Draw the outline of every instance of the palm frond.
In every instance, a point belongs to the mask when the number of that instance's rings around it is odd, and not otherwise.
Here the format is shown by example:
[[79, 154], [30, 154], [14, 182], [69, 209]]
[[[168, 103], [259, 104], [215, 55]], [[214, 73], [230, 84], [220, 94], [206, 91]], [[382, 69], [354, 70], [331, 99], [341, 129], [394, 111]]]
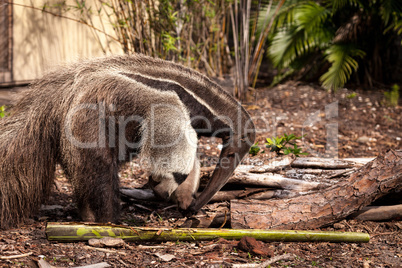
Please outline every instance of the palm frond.
[[309, 3], [304, 4], [299, 7], [296, 12], [295, 15], [296, 24], [301, 28], [306, 29], [304, 30], [309, 31], [318, 27], [321, 27], [330, 14], [330, 11], [326, 8], [317, 4], [317, 3], [313, 2], [309, 2]]
[[351, 45], [347, 44], [333, 44], [325, 51], [326, 55], [326, 60], [331, 63], [331, 66], [326, 73], [325, 73], [320, 77], [320, 81], [322, 84], [322, 86], [328, 89], [335, 90], [338, 88], [343, 86], [348, 80], [353, 72], [357, 70], [358, 66], [358, 62], [352, 57], [362, 57], [366, 54], [363, 51], [358, 49]]
[[[301, 4], [311, 2], [306, 0], [287, 0], [283, 5], [277, 14], [275, 18], [274, 24], [272, 26], [272, 30], [277, 30], [282, 28], [291, 26], [294, 22], [294, 16], [295, 12]], [[275, 12], [276, 6], [279, 3], [274, 3], [266, 17], [266, 13], [268, 6], [263, 7], [259, 14], [258, 25], [258, 31], [261, 32], [265, 28], [267, 24], [266, 22], [270, 21]]]
[[268, 52], [275, 66], [280, 68], [287, 67], [298, 57], [299, 57], [316, 49], [314, 48], [327, 49], [329, 42], [333, 39], [334, 31], [330, 29], [332, 28], [327, 26], [325, 22], [330, 14], [329, 10], [310, 1], [310, 3], [304, 4], [294, 12], [295, 20], [291, 26], [282, 28], [275, 33], [272, 39], [271, 45]]
[[297, 31], [297, 27], [293, 27], [288, 29], [283, 29], [282, 31], [278, 31], [275, 35], [273, 39], [268, 52], [272, 60], [273, 64], [277, 67], [281, 68], [286, 67], [298, 56], [298, 51], [300, 52], [302, 47], [304, 47], [304, 31]]
[[394, 26], [394, 30], [396, 31], [398, 35], [402, 35], [402, 20], [400, 20], [396, 22]]
[[402, 12], [402, 1], [398, 0], [383, 0], [381, 4], [380, 11], [380, 13], [385, 25], [387, 25], [395, 14], [401, 14]]
[[[362, 5], [359, 0], [327, 0], [329, 1], [325, 1], [329, 7], [331, 7], [333, 13], [337, 12], [337, 11], [341, 10], [347, 6], [351, 6]], [[362, 0], [364, 1], [366, 0]]]

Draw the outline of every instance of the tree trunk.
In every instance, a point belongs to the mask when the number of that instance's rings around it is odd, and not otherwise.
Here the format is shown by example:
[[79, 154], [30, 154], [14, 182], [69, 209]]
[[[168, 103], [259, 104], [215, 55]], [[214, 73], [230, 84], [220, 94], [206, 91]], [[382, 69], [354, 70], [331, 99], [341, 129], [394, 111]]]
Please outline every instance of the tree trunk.
[[389, 150], [353, 173], [345, 180], [333, 186], [320, 191], [292, 198], [276, 200], [268, 200], [264, 201], [258, 200], [247, 201], [241, 200], [231, 200], [231, 220], [232, 228], [252, 228], [265, 229], [269, 228], [282, 229], [309, 229], [316, 228], [336, 222], [366, 206], [394, 189], [402, 188], [402, 151]]

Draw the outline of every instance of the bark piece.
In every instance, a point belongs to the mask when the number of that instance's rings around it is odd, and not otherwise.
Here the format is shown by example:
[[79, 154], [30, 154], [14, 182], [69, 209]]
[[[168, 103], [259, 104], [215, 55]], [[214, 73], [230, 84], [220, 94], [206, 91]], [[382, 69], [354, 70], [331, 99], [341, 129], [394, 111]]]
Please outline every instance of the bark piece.
[[120, 238], [104, 237], [100, 239], [90, 239], [88, 242], [89, 245], [95, 247], [121, 247], [126, 243]]
[[246, 252], [249, 252], [255, 255], [264, 256], [270, 256], [270, 257], [274, 256], [274, 252], [272, 248], [268, 247], [265, 243], [256, 240], [255, 238], [246, 236], [242, 238], [241, 239], [238, 244], [238, 248]]
[[353, 173], [346, 179], [333, 186], [321, 191], [292, 198], [276, 200], [258, 201], [231, 200], [231, 222], [232, 228], [251, 228], [266, 229], [270, 228], [281, 229], [307, 229], [316, 228], [336, 222], [348, 216], [371, 203], [394, 189], [400, 189], [402, 186], [402, 151], [389, 150]]

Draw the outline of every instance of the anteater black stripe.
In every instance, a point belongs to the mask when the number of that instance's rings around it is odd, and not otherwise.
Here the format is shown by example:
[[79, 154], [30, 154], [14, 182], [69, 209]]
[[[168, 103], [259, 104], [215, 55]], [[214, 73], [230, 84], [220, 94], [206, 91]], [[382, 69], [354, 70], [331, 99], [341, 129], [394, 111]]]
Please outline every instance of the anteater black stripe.
[[[171, 82], [165, 80], [161, 80], [149, 78], [138, 74], [128, 73], [122, 73], [122, 74], [136, 81], [152, 88], [164, 91], [174, 91], [178, 95], [182, 102], [187, 108], [190, 112], [190, 117], [197, 119], [192, 120], [191, 126], [200, 134], [204, 136], [209, 136], [213, 134], [216, 130], [225, 129], [230, 129], [227, 125], [219, 119], [213, 120], [214, 116], [212, 112], [208, 108], [198, 101], [184, 88], [177, 83]], [[206, 133], [205, 131], [208, 127], [206, 121], [207, 119], [210, 123], [212, 128], [210, 133]], [[226, 135], [227, 136], [231, 134], [223, 132], [219, 133], [219, 137]], [[203, 117], [205, 120], [199, 119], [195, 116]]]

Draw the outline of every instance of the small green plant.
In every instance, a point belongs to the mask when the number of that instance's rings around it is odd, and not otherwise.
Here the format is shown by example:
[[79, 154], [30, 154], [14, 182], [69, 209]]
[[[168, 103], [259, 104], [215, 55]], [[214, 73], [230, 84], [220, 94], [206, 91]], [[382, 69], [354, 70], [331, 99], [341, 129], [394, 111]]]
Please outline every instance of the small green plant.
[[347, 95], [346, 96], [347, 99], [352, 99], [356, 97], [358, 95], [356, 94], [358, 93], [355, 92], [351, 93]]
[[[268, 148], [269, 148], [271, 152], [275, 152], [279, 155], [283, 155], [281, 154], [287, 155], [291, 153], [298, 157], [298, 156], [303, 155], [308, 155], [308, 153], [304, 152], [302, 152], [300, 148], [293, 141], [300, 139], [306, 135], [298, 137], [293, 134], [287, 135], [286, 132], [283, 136], [279, 137], [268, 138], [266, 139], [267, 143], [265, 143], [267, 149]], [[258, 146], [258, 142], [255, 143], [255, 144], [251, 146], [249, 152], [252, 156], [256, 156], [260, 151], [262, 149]], [[290, 147], [286, 147], [286, 145], [291, 145]]]
[[395, 84], [391, 87], [391, 91], [387, 92], [384, 92], [385, 102], [385, 104], [392, 107], [396, 107], [398, 105], [399, 97], [399, 89], [400, 89], [398, 85], [396, 84]]
[[163, 218], [159, 213], [155, 212], [156, 215], [158, 220], [160, 220], [158, 221], [162, 223], [163, 222]]
[[[283, 154], [287, 155], [291, 153], [298, 157], [298, 156], [302, 155], [306, 155], [309, 153], [304, 152], [303, 153], [299, 147], [298, 149], [298, 147], [294, 141], [302, 139], [305, 135], [304, 136], [300, 136], [298, 137], [293, 134], [287, 135], [286, 133], [282, 136], [278, 137], [268, 138], [266, 139], [267, 143], [265, 143], [266, 147], [270, 149], [271, 152], [275, 152], [279, 155]], [[286, 145], [291, 145], [290, 147], [286, 147]]]
[[249, 151], [249, 155], [250, 154], [253, 156], [257, 155], [260, 150], [260, 146], [259, 148], [258, 143], [257, 141], [254, 145], [252, 145]]
[[383, 118], [387, 120], [388, 122], [392, 122], [395, 120], [393, 119], [388, 115], [384, 115]]
[[5, 109], [6, 109], [4, 105], [2, 106], [0, 106], [0, 116], [2, 119], [5, 115], [6, 117], [6, 114]]

